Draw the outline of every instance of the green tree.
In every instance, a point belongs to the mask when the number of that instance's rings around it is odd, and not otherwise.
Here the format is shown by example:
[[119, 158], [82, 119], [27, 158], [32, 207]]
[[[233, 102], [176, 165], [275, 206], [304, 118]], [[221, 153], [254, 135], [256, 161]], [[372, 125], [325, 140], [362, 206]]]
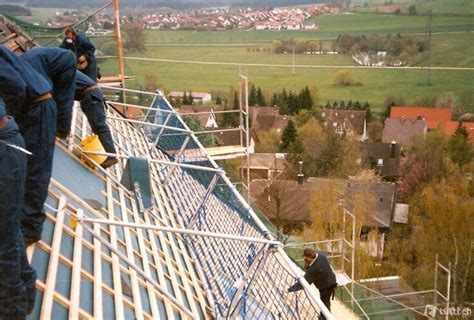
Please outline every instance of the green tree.
[[468, 164], [472, 161], [473, 155], [473, 148], [469, 140], [469, 134], [466, 129], [462, 124], [462, 122], [459, 122], [458, 126], [453, 136], [450, 140], [448, 144], [448, 154], [451, 160], [456, 163], [462, 167]]
[[266, 103], [265, 98], [260, 87], [258, 87], [256, 96], [257, 104], [260, 106], [266, 106]]
[[146, 49], [145, 44], [145, 40], [142, 27], [140, 23], [129, 23], [124, 26], [125, 41], [124, 42], [124, 49], [131, 52], [138, 51], [145, 51]]
[[222, 105], [222, 100], [218, 94], [215, 101], [216, 105]]
[[333, 85], [338, 86], [343, 86], [341, 87], [348, 86], [361, 85], [361, 83], [356, 81], [353, 76], [352, 72], [348, 70], [340, 70], [335, 73], [333, 77]]
[[272, 96], [271, 106], [277, 106], [278, 104], [278, 97], [277, 93], [274, 93]]
[[408, 13], [411, 15], [416, 15], [417, 13], [416, 6], [414, 3], [412, 6], [411, 4], [408, 8]]
[[282, 152], [288, 152], [294, 142], [295, 142], [298, 137], [298, 133], [295, 125], [293, 121], [289, 120], [282, 134], [279, 149]]
[[252, 84], [251, 87], [249, 94], [248, 100], [249, 104], [249, 106], [254, 106], [258, 105], [258, 100], [257, 91], [254, 84]]
[[311, 93], [307, 85], [306, 87], [301, 90], [298, 96], [298, 99], [299, 109], [304, 109], [308, 110], [312, 109], [313, 105], [313, 101]]

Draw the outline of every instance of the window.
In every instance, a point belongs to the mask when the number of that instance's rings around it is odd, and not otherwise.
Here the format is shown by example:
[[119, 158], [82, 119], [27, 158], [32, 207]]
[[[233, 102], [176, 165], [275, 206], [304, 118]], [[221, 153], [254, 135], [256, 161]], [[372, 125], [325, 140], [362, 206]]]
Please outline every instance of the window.
[[379, 166], [383, 166], [383, 159], [378, 159], [377, 164]]

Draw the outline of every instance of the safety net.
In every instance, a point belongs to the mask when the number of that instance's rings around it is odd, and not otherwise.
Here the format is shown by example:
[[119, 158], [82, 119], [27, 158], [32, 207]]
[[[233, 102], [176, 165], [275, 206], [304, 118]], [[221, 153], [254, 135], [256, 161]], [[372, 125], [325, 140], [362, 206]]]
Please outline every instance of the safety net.
[[152, 104], [152, 109], [147, 114], [142, 128], [156, 148], [156, 156], [168, 161], [199, 166], [199, 169], [170, 166], [162, 166], [159, 172], [168, 194], [176, 208], [176, 214], [182, 218], [187, 229], [237, 236], [236, 240], [190, 235], [186, 239], [204, 272], [217, 317], [265, 318], [282, 318], [315, 319], [320, 312], [320, 301], [309, 288], [295, 293], [288, 293], [287, 289], [301, 276], [301, 272], [273, 239], [272, 235], [245, 201], [223, 171], [213, 171], [205, 169], [220, 169], [217, 165], [207, 154], [196, 136], [188, 127], [163, 96], [157, 95]]

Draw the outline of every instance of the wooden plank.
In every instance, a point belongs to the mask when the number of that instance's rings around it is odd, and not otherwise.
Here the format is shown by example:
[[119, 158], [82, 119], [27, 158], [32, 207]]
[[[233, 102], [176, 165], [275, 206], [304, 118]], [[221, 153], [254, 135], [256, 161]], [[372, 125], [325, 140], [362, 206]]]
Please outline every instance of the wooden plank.
[[[122, 301], [122, 281], [120, 271], [120, 264], [119, 257], [112, 252], [112, 276], [114, 288], [114, 292], [115, 314], [118, 319], [124, 319], [124, 311]], [[109, 195], [107, 199], [108, 212], [108, 216], [109, 220], [115, 220], [113, 201], [111, 186], [111, 180], [107, 178], [106, 188]], [[109, 226], [110, 234], [110, 243], [114, 249], [118, 249], [117, 244], [116, 226]]]
[[[93, 269], [94, 277], [94, 299], [93, 303], [94, 307], [94, 318], [99, 319], [103, 319], [102, 295], [102, 275], [101, 256], [102, 252], [101, 245], [100, 241], [94, 237], [93, 241], [94, 245], [93, 255], [94, 257], [94, 265]], [[96, 224], [93, 227], [94, 231], [100, 233], [100, 226]]]
[[[78, 319], [79, 312], [80, 296], [81, 279], [82, 259], [82, 250], [83, 228], [81, 224], [78, 224], [75, 230], [73, 260], [72, 272], [70, 294], [71, 305], [69, 309], [69, 319]], [[83, 218], [83, 212], [80, 208], [76, 213], [78, 219]]]
[[50, 255], [49, 264], [46, 279], [46, 286], [42, 302], [42, 307], [40, 315], [40, 319], [52, 319], [53, 297], [55, 289], [56, 279], [58, 267], [60, 250], [62, 233], [62, 229], [64, 221], [64, 216], [65, 214], [64, 209], [66, 202], [66, 197], [61, 197], [58, 204], [58, 209], [56, 217], [56, 222], [52, 242], [52, 249]]
[[[184, 286], [186, 297], [190, 304], [193, 313], [198, 314], [197, 308], [194, 302], [194, 296], [189, 283], [188, 279], [183, 277], [186, 273], [187, 269], [182, 264], [181, 259], [173, 260], [171, 259], [175, 266], [174, 270], [171, 274], [173, 284], [177, 284], [177, 276], [181, 277]], [[133, 129], [128, 126], [130, 135], [135, 137], [136, 144], [134, 146], [138, 147], [144, 156], [151, 159], [153, 156], [150, 152], [149, 146], [144, 135]], [[175, 257], [182, 256], [186, 259], [189, 259], [188, 252], [180, 250], [175, 245], [171, 234], [167, 234], [169, 241], [169, 246], [166, 247], [171, 249]], [[175, 211], [165, 202], [165, 208], [159, 208], [163, 211], [168, 213], [171, 218], [172, 226], [177, 226], [177, 222], [172, 219]], [[153, 179], [152, 187], [155, 199], [159, 199], [158, 193], [163, 192], [163, 190], [159, 190], [160, 183], [155, 179]], [[203, 310], [207, 304], [200, 290], [204, 288], [197, 287], [195, 291], [197, 292], [199, 300], [202, 304]], [[158, 177], [157, 169], [158, 165], [150, 164], [150, 169], [152, 176]], [[147, 224], [150, 224], [147, 213], [145, 213], [145, 220]], [[193, 283], [196, 283], [197, 278], [196, 274], [193, 274]], [[175, 285], [173, 289], [177, 292], [180, 292], [180, 288]], [[138, 217], [135, 217], [136, 222], [138, 223]], [[183, 240], [178, 239], [177, 243]], [[159, 196], [164, 197], [163, 193]]]
[[[147, 276], [152, 277], [149, 266], [148, 256], [145, 249], [143, 251], [143, 239], [141, 230], [136, 230], [136, 235], [138, 239], [144, 272], [145, 272]], [[147, 284], [147, 289], [150, 302], [150, 306], [151, 310], [153, 316], [157, 318], [162, 318], [165, 316], [160, 314], [157, 303], [157, 299], [154, 288], [151, 284]], [[129, 221], [128, 217], [127, 210], [125, 203], [126, 200], [123, 192], [120, 192], [119, 197], [120, 195], [120, 200], [122, 208], [123, 218], [124, 221], [127, 222]], [[132, 209], [135, 214], [136, 212], [136, 207], [134, 205]], [[131, 238], [129, 240], [130, 248], [132, 243]], [[127, 231], [130, 231], [129, 227], [124, 229]], [[128, 232], [128, 238], [131, 237], [130, 232]]]
[[[130, 272], [130, 278], [135, 309], [135, 316], [137, 320], [143, 318], [143, 312], [141, 296], [138, 283], [137, 274], [135, 270], [131, 269]], [[130, 228], [124, 228], [124, 233], [126, 246], [127, 256], [130, 260], [134, 260], [133, 252], [132, 243], [130, 235]], [[127, 209], [124, 203], [122, 201], [121, 206], [121, 213], [123, 221], [127, 221]], [[120, 197], [122, 200], [123, 190], [119, 189]], [[108, 190], [109, 197], [113, 197], [110, 188]], [[156, 315], [153, 313], [152, 311], [152, 315]]]

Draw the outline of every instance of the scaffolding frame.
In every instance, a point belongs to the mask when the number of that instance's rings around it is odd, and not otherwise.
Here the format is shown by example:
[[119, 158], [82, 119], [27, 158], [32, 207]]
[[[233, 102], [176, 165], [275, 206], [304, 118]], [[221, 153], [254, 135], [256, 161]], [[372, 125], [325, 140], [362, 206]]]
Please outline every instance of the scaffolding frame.
[[[385, 295], [364, 285], [359, 281], [355, 280], [355, 255], [356, 219], [355, 215], [343, 206], [342, 221], [342, 238], [300, 243], [287, 244], [283, 248], [288, 248], [311, 247], [316, 250], [323, 246], [333, 248], [335, 244], [340, 250], [340, 254], [331, 254], [326, 257], [331, 260], [341, 259], [341, 269], [334, 269], [336, 273], [341, 270], [346, 274], [346, 263], [350, 263], [350, 290], [346, 284], [341, 286], [344, 291], [349, 295], [352, 310], [356, 306], [361, 311], [362, 315], [365, 319], [370, 319], [370, 316], [409, 310], [425, 317], [425, 314], [416, 309], [425, 309], [427, 305], [412, 307], [398, 301], [395, 298], [434, 293], [433, 302], [433, 306], [438, 306], [438, 297], [442, 299], [442, 303], [448, 310], [450, 303], [451, 275], [451, 262], [447, 267], [440, 263], [438, 259], [438, 254], [436, 254], [434, 269], [434, 289], [389, 295]], [[367, 313], [359, 302], [369, 301], [378, 299], [387, 300], [402, 307], [401, 309], [381, 311], [371, 313]], [[356, 285], [376, 295], [375, 297], [357, 299], [354, 293], [355, 285]], [[444, 272], [447, 278], [446, 295], [443, 295], [439, 290], [439, 272]], [[347, 240], [347, 234], [346, 226], [347, 218], [351, 219], [351, 242]], [[346, 249], [349, 248], [350, 254], [350, 259], [346, 257]], [[446, 313], [445, 319], [449, 319], [449, 313]], [[303, 260], [298, 258], [297, 263]]]

